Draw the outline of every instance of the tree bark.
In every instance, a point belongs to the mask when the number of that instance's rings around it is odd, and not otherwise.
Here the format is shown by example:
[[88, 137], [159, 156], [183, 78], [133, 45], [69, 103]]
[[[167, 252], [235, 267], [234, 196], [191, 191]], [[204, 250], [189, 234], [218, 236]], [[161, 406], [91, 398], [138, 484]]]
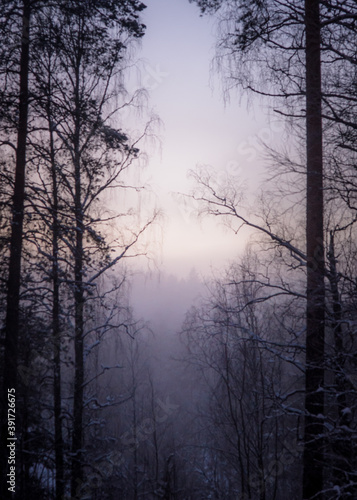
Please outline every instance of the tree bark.
[[79, 86], [79, 62], [77, 68], [76, 101], [76, 110], [74, 144], [75, 155], [74, 160], [75, 192], [76, 243], [75, 252], [75, 264], [74, 268], [75, 281], [74, 285], [75, 331], [74, 347], [75, 355], [74, 395], [73, 414], [72, 454], [73, 454], [71, 477], [71, 493], [74, 498], [82, 484], [83, 475], [82, 470], [83, 420], [83, 394], [84, 372], [83, 346], [84, 324], [84, 296], [83, 273], [83, 234], [84, 230], [82, 205], [81, 198], [81, 180], [80, 157], [79, 145], [80, 139], [80, 109]]
[[[61, 338], [60, 325], [59, 268], [58, 256], [59, 248], [58, 242], [59, 238], [58, 207], [58, 185], [56, 168], [55, 155], [53, 132], [51, 128], [51, 111], [49, 102], [48, 107], [48, 121], [50, 128], [50, 151], [53, 197], [52, 204], [52, 269], [53, 292], [52, 311], [52, 320], [54, 376], [53, 382], [54, 400], [55, 440], [55, 456], [56, 478], [56, 500], [62, 500], [64, 493], [64, 469], [63, 446], [62, 423], [61, 383]], [[51, 88], [49, 81], [49, 89]]]
[[324, 458], [323, 441], [324, 425], [323, 421], [324, 409], [324, 333], [325, 313], [323, 220], [323, 174], [322, 141], [321, 90], [320, 18], [319, 0], [305, 0], [306, 54], [306, 136], [307, 158], [307, 204], [306, 227], [307, 261], [307, 306], [306, 329], [306, 378], [303, 468], [303, 499], [321, 498], [320, 492], [323, 488], [323, 470]]
[[7, 300], [5, 326], [4, 354], [3, 401], [1, 414], [2, 440], [0, 453], [1, 457], [2, 483], [2, 498], [8, 498], [7, 494], [12, 495], [7, 488], [7, 458], [8, 454], [7, 441], [7, 397], [8, 389], [17, 389], [17, 372], [19, 321], [20, 286], [21, 268], [21, 261], [23, 234], [25, 188], [26, 147], [28, 128], [28, 106], [29, 40], [30, 18], [31, 9], [29, 0], [23, 0], [22, 33], [20, 65], [19, 96], [19, 104], [18, 108], [19, 116], [17, 138], [15, 181], [13, 199], [9, 267], [7, 290]]
[[347, 378], [345, 369], [346, 359], [342, 325], [343, 314], [342, 307], [341, 298], [339, 290], [339, 276], [337, 270], [337, 260], [335, 256], [334, 231], [330, 231], [329, 251], [327, 256], [329, 265], [329, 271], [328, 276], [330, 287], [332, 303], [331, 321], [331, 325], [334, 335], [334, 348], [331, 366], [334, 372], [334, 383], [336, 394], [338, 416], [337, 427], [337, 436], [330, 438], [332, 450], [332, 468], [331, 477], [336, 485], [342, 486], [350, 498], [355, 498], [357, 489], [353, 480], [354, 468], [353, 464], [354, 446], [351, 436], [351, 414], [348, 410], [349, 406], [347, 395], [352, 388], [350, 382]]
[[75, 264], [75, 335], [74, 343], [75, 359], [74, 393], [73, 416], [72, 449], [73, 458], [72, 462], [71, 479], [71, 495], [76, 498], [78, 487], [81, 487], [83, 477], [82, 472], [82, 458], [83, 428], [83, 390], [84, 374], [83, 343], [84, 321], [83, 312], [84, 300], [82, 271], [83, 267], [83, 232], [82, 234], [83, 223], [77, 219], [76, 255]]

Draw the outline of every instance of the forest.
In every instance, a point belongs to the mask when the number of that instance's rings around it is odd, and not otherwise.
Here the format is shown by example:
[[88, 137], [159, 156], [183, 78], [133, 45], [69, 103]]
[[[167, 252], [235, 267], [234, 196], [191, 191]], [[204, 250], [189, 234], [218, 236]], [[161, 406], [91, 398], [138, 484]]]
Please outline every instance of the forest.
[[[250, 232], [243, 252], [221, 272], [201, 279], [193, 270], [186, 280], [164, 277], [155, 322], [136, 313], [132, 300], [132, 287], [139, 284], [146, 310], [153, 309], [153, 299], [132, 271], [132, 265], [146, 257], [162, 212], [140, 201], [145, 189], [137, 173], [145, 162], [147, 144], [156, 134], [157, 118], [150, 114], [144, 120], [137, 118], [150, 100], [150, 92], [144, 87], [132, 91], [125, 84], [141, 46], [145, 44], [144, 4], [139, 0], [0, 0], [0, 349], [1, 499], [35, 500], [334, 500], [357, 499], [357, 223], [357, 5], [356, 0], [185, 0], [196, 6], [196, 14], [215, 19], [216, 53], [214, 63], [226, 96], [235, 91], [265, 103], [283, 126], [280, 143], [263, 143], [269, 176], [254, 200], [248, 199], [239, 176], [220, 176], [214, 166], [191, 169], [192, 190], [181, 196], [196, 215], [225, 224], [239, 238], [243, 230]], [[185, 314], [170, 308], [169, 296]]]

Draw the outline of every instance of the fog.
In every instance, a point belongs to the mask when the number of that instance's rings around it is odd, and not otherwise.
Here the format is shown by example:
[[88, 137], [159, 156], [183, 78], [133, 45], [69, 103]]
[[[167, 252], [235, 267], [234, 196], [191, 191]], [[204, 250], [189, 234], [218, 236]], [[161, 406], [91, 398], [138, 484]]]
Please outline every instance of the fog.
[[0, 367], [0, 494], [1, 500], [350, 500], [357, 499], [357, 281], [356, 82], [357, 10], [355, 1], [188, 0], [112, 1], [58, 1], [0, 0]]
[[202, 280], [193, 268], [189, 275], [181, 278], [176, 275], [158, 271], [138, 273], [132, 280], [131, 285], [131, 302], [135, 316], [139, 318], [143, 318], [154, 331], [159, 331], [161, 335], [173, 336], [180, 329], [185, 315], [189, 308], [197, 304], [205, 290], [205, 286]]

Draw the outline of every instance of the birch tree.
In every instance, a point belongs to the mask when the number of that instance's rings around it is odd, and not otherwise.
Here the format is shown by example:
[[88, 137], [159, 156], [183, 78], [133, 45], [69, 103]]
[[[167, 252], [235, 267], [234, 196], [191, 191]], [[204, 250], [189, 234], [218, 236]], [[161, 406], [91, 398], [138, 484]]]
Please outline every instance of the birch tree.
[[[138, 136], [132, 139], [120, 128], [118, 116], [123, 108], [139, 103], [139, 93], [133, 97], [125, 94], [122, 75], [132, 40], [142, 38], [145, 28], [139, 17], [145, 5], [135, 0], [120, 3], [109, 1], [34, 2], [6, 2], [1, 25], [5, 40], [21, 40], [11, 46], [3, 46], [2, 98], [2, 145], [5, 150], [15, 152], [16, 173], [13, 183], [15, 191], [8, 282], [8, 312], [4, 354], [5, 366], [3, 385], [5, 396], [8, 386], [15, 386], [18, 363], [17, 351], [21, 245], [25, 226], [29, 259], [35, 267], [37, 283], [42, 280], [42, 321], [50, 317], [50, 329], [41, 331], [45, 339], [52, 330], [53, 357], [47, 357], [48, 367], [53, 366], [54, 447], [56, 470], [56, 498], [62, 498], [65, 490], [64, 449], [62, 431], [64, 418], [62, 398], [61, 364], [63, 317], [74, 317], [74, 379], [72, 441], [72, 494], [78, 494], [78, 484], [83, 484], [82, 463], [84, 395], [83, 390], [85, 384], [84, 349], [89, 307], [86, 300], [97, 291], [96, 282], [125, 257], [135, 255], [138, 240], [154, 219], [155, 215], [138, 227], [130, 210], [114, 215], [108, 211], [101, 215], [103, 196], [109, 189], [117, 188], [136, 191], [138, 187], [126, 182], [125, 173], [139, 157], [139, 142], [149, 130], [151, 124]], [[113, 238], [109, 245], [102, 233], [104, 226], [111, 227]], [[2, 444], [6, 436], [5, 419], [2, 415]], [[31, 129], [27, 130], [29, 102], [31, 106]], [[121, 230], [113, 231], [115, 220], [122, 223]], [[29, 22], [35, 17], [35, 28], [31, 32]], [[35, 374], [34, 368], [28, 365], [28, 375]], [[68, 299], [68, 289], [73, 295], [72, 305]], [[24, 493], [29, 484], [22, 483]], [[0, 483], [6, 488], [6, 480]], [[5, 451], [1, 456], [6, 459]]]
[[[104, 218], [94, 216], [94, 208], [105, 189], [116, 187], [125, 188], [123, 176], [139, 152], [136, 143], [130, 143], [128, 136], [119, 129], [112, 126], [113, 118], [119, 110], [108, 108], [116, 94], [114, 82], [121, 71], [121, 63], [126, 47], [131, 38], [140, 38], [143, 34], [143, 26], [139, 23], [138, 13], [145, 7], [140, 2], [132, 2], [125, 6], [109, 2], [94, 3], [82, 2], [69, 2], [60, 6], [58, 18], [49, 10], [43, 20], [46, 24], [47, 34], [46, 44], [52, 51], [54, 61], [49, 71], [39, 56], [37, 63], [37, 88], [45, 87], [50, 104], [44, 107], [50, 140], [49, 154], [53, 187], [57, 178], [60, 183], [62, 210], [61, 237], [69, 257], [71, 279], [68, 283], [73, 292], [74, 336], [74, 377], [71, 493], [75, 495], [79, 484], [83, 483], [82, 466], [83, 430], [83, 390], [85, 378], [84, 357], [84, 348], [86, 313], [86, 297], [98, 277], [129, 253], [145, 228], [133, 231], [130, 240], [117, 245], [121, 248], [116, 258], [111, 258], [104, 238], [97, 228]], [[57, 194], [54, 190], [51, 213], [57, 216], [55, 208]], [[57, 239], [53, 239], [53, 252], [56, 252]], [[43, 74], [48, 75], [48, 81], [41, 80]], [[57, 152], [54, 159], [54, 146]]]
[[[323, 421], [324, 409], [325, 343], [325, 312], [324, 187], [323, 179], [329, 177], [327, 168], [323, 169], [322, 130], [322, 118], [334, 133], [344, 127], [345, 139], [347, 122], [342, 111], [341, 103], [354, 102], [353, 92], [347, 90], [346, 79], [341, 79], [341, 74], [348, 75], [354, 80], [354, 59], [348, 55], [354, 39], [355, 5], [342, 6], [338, 2], [300, 1], [275, 2], [203, 1], [197, 2], [203, 12], [217, 12], [220, 24], [220, 36], [218, 44], [218, 62], [223, 61], [221, 65], [227, 88], [240, 87], [271, 98], [277, 106], [283, 98], [284, 105], [276, 108], [279, 114], [300, 125], [305, 121], [306, 167], [306, 250], [293, 251], [298, 258], [303, 257], [307, 267], [306, 352], [306, 381], [303, 498], [320, 498], [324, 487], [324, 426]], [[225, 196], [217, 196], [217, 191], [212, 194], [218, 206], [227, 207]], [[235, 215], [246, 225], [241, 210], [235, 206]], [[331, 74], [335, 74], [338, 91], [330, 85]], [[276, 234], [268, 231], [273, 241], [280, 241]], [[340, 149], [341, 143], [338, 139], [333, 143], [336, 149]], [[351, 133], [354, 128], [351, 120], [349, 124]], [[287, 247], [290, 242], [279, 242]], [[259, 227], [263, 232], [267, 233], [266, 228]], [[350, 42], [346, 42], [348, 32]]]

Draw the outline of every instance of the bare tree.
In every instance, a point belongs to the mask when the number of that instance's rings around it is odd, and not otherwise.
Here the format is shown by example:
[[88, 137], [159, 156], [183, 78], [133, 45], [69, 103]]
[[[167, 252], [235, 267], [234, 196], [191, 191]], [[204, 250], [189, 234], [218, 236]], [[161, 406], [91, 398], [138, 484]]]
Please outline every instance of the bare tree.
[[207, 409], [201, 411], [201, 418], [206, 431], [199, 441], [207, 447], [207, 452], [220, 457], [217, 474], [207, 467], [204, 475], [218, 498], [270, 499], [299, 498], [301, 489], [289, 487], [292, 478], [301, 476], [301, 453], [298, 449], [298, 444], [290, 429], [299, 430], [298, 416], [303, 408], [301, 376], [302, 346], [297, 343], [293, 332], [302, 327], [301, 318], [294, 324], [293, 308], [302, 310], [304, 297], [297, 297], [278, 286], [273, 271], [265, 275], [263, 262], [258, 263], [252, 251], [249, 257], [231, 267], [223, 277], [212, 285], [212, 295], [202, 306], [188, 314], [183, 330], [191, 362], [201, 366], [204, 390], [209, 391], [210, 399]]
[[[227, 2], [202, 0], [197, 2], [203, 12], [215, 11], [220, 18], [219, 60], [225, 60], [222, 66], [228, 89], [239, 86], [259, 94], [271, 97], [277, 102], [284, 97], [284, 107], [276, 111], [297, 123], [306, 122], [306, 263], [307, 267], [306, 354], [306, 401], [304, 475], [304, 498], [318, 498], [323, 490], [324, 448], [323, 438], [324, 426], [320, 416], [324, 414], [325, 296], [323, 163], [322, 140], [322, 117], [333, 131], [334, 137], [342, 137], [346, 148], [347, 129], [353, 134], [353, 124], [343, 118], [342, 103], [350, 102], [353, 110], [354, 94], [347, 91], [346, 80], [353, 81], [355, 58], [350, 52], [351, 45], [346, 40], [349, 32], [351, 43], [355, 36], [353, 25], [356, 14], [354, 5], [342, 6], [334, 2], [321, 2], [317, 0], [276, 2], [244, 2], [232, 0]], [[330, 83], [331, 68], [337, 85], [333, 87]], [[345, 200], [350, 197], [351, 190], [346, 189], [343, 196]], [[341, 138], [334, 142], [336, 150], [341, 147]], [[225, 206], [224, 196], [215, 196], [221, 203]], [[306, 99], [306, 106], [301, 113], [302, 99]], [[277, 242], [276, 235], [270, 232], [270, 236]], [[342, 71], [347, 78], [338, 78]]]
[[[4, 364], [1, 412], [1, 469], [3, 473], [1, 482], [2, 486], [2, 495], [5, 499], [9, 494], [6, 473], [8, 469], [6, 461], [7, 451], [6, 445], [7, 429], [7, 404], [8, 390], [17, 388], [17, 362], [19, 315], [22, 233], [23, 229], [24, 209], [25, 175], [29, 96], [28, 86], [29, 70], [29, 53], [31, 2], [26, 0], [21, 3], [20, 7], [21, 11], [18, 27], [20, 31], [21, 43], [18, 65], [18, 75], [19, 79], [17, 88], [18, 106], [17, 137], [15, 149], [16, 164], [12, 208], [12, 220], [10, 246], [10, 253], [7, 284], [7, 297], [6, 302], [7, 306], [5, 324]], [[12, 22], [11, 15], [16, 5], [12, 5], [5, 10], [2, 27], [6, 34], [6, 24]]]
[[[72, 467], [71, 490], [73, 496], [82, 482], [83, 416], [83, 391], [85, 384], [84, 353], [84, 341], [86, 334], [86, 302], [99, 277], [128, 254], [153, 219], [137, 231], [133, 231], [129, 241], [115, 241], [120, 253], [112, 259], [110, 249], [98, 228], [103, 223], [109, 223], [119, 217], [99, 217], [95, 215], [97, 205], [106, 189], [125, 186], [123, 175], [138, 156], [138, 137], [132, 144], [124, 133], [112, 125], [118, 109], [109, 109], [116, 94], [114, 81], [122, 70], [121, 63], [125, 49], [124, 43], [129, 43], [130, 38], [141, 37], [144, 31], [137, 14], [144, 8], [143, 4], [133, 1], [124, 13], [121, 6], [104, 1], [100, 6], [82, 4], [75, 6], [65, 4], [60, 6], [57, 18], [50, 8], [44, 17], [46, 24], [39, 48], [36, 70], [37, 89], [45, 88], [47, 95], [42, 108], [42, 117], [49, 136], [48, 145], [36, 145], [37, 154], [43, 153], [47, 159], [47, 173], [37, 170], [38, 182], [33, 191], [38, 193], [38, 184], [43, 195], [38, 206], [33, 205], [39, 216], [43, 213], [52, 233], [52, 254], [55, 271], [53, 277], [53, 325], [58, 327], [58, 245], [60, 239], [63, 258], [69, 261], [69, 273], [67, 283], [73, 292], [74, 338], [74, 394], [72, 444]], [[60, 403], [59, 384], [59, 343], [58, 332], [54, 333], [56, 367], [55, 372], [56, 402]], [[46, 179], [49, 175], [52, 185], [52, 199], [48, 201]], [[41, 58], [41, 51], [47, 53], [47, 59]], [[61, 471], [60, 451], [57, 463]], [[58, 441], [60, 447], [60, 431], [58, 427]], [[58, 487], [62, 481], [60, 473]]]

